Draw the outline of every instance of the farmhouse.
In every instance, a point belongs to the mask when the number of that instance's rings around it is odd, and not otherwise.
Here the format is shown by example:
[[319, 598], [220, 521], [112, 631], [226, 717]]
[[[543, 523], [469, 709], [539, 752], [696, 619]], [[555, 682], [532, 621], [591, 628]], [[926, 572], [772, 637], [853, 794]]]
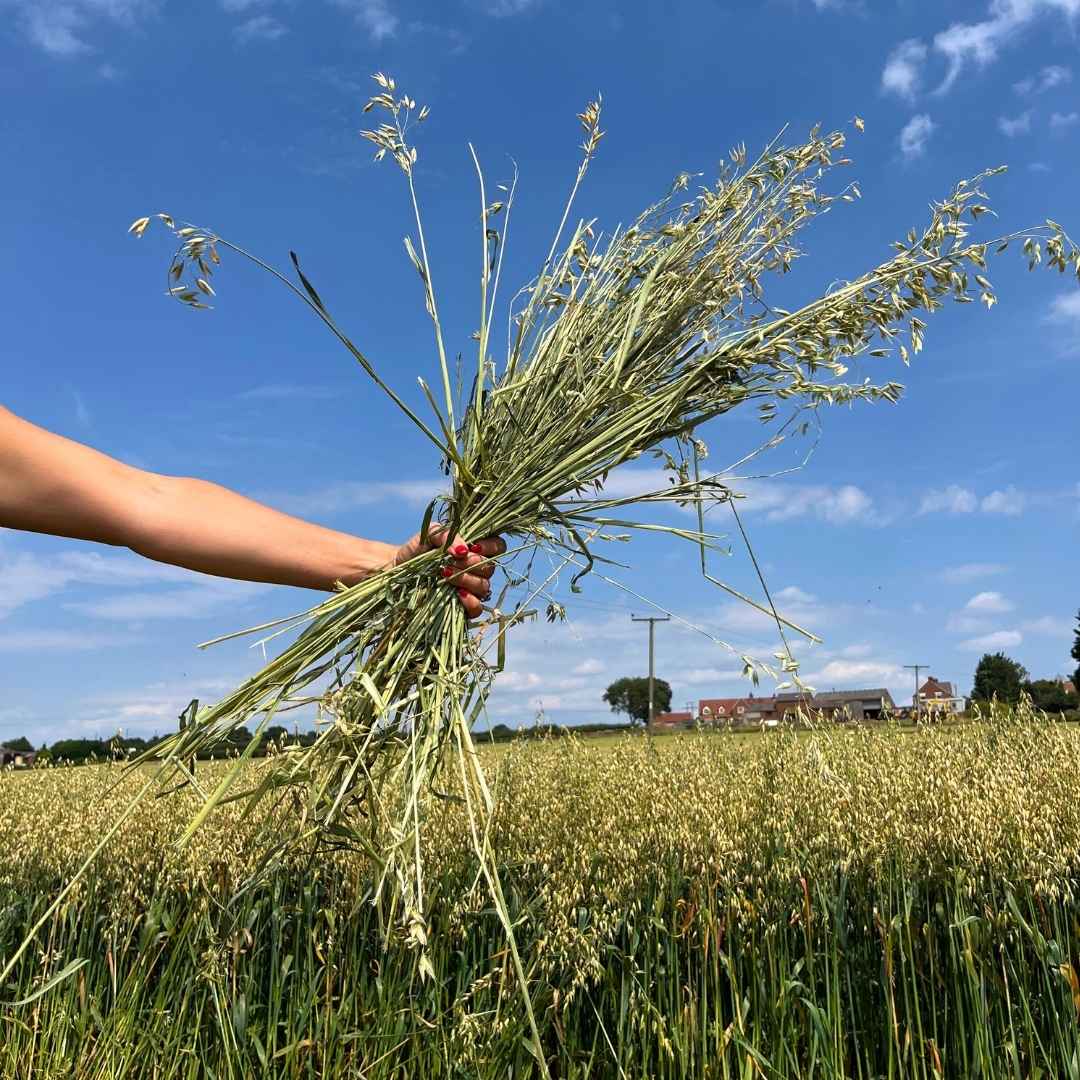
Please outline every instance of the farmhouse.
[[0, 744], [0, 767], [28, 767], [33, 765], [37, 752], [12, 749]]
[[743, 723], [757, 725], [774, 718], [775, 698], [761, 698], [751, 695], [747, 697], [714, 699], [700, 699], [698, 713], [702, 724], [739, 724]]
[[913, 697], [913, 704], [918, 711], [939, 715], [951, 714], [963, 711], [965, 703], [964, 699], [956, 695], [951, 683], [938, 680], [930, 675]]

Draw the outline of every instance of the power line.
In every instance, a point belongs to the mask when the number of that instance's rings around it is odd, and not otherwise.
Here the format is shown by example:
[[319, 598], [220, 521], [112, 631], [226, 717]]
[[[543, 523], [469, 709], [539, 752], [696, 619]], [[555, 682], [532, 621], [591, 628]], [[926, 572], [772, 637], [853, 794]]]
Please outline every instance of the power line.
[[670, 616], [658, 617], [637, 617], [630, 615], [633, 622], [649, 623], [649, 678], [648, 701], [648, 724], [652, 724], [655, 716], [654, 697], [654, 638], [655, 624], [659, 622], [666, 622], [671, 621]]

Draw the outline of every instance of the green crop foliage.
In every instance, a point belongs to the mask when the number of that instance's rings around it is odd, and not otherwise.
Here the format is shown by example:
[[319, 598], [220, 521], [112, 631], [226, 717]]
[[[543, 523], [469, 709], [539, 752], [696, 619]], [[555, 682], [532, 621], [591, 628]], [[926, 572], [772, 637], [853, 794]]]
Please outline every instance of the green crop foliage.
[[[322, 844], [292, 851], [259, 874], [257, 836], [273, 822], [243, 817], [242, 800], [219, 807], [186, 846], [177, 843], [201, 797], [188, 791], [141, 801], [20, 957], [0, 994], [0, 1075], [15, 1077], [524, 1077], [546, 1068], [559, 1077], [995, 1078], [1073, 1076], [1080, 1056], [1080, 799], [1080, 731], [1020, 707], [957, 728], [874, 726], [771, 732], [752, 740], [709, 734], [651, 739], [530, 741], [484, 757], [494, 800], [487, 838], [472, 838], [462, 782], [422, 798], [426, 942], [396, 916], [392, 893], [376, 894], [378, 858]], [[103, 765], [0, 775], [0, 962], [14, 950], [138, 790], [142, 776]], [[492, 860], [514, 931], [540, 1039], [536, 1040], [476, 847]], [[263, 803], [260, 814], [292, 814], [293, 805]], [[200, 767], [200, 780], [225, 772], [221, 763]], [[252, 763], [251, 782], [273, 763]]]

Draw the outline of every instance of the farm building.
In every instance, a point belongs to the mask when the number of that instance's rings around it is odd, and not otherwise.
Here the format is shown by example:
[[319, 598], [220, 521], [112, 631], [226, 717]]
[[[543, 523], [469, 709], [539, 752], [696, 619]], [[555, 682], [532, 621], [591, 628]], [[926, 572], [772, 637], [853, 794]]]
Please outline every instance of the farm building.
[[[869, 689], [824, 692], [813, 695], [795, 692], [782, 693], [774, 697], [759, 697], [752, 695], [744, 697], [699, 699], [696, 719], [704, 727], [744, 726], [754, 728], [775, 726], [800, 709], [836, 719], [877, 720], [898, 709], [886, 687]], [[654, 730], [662, 731], [690, 727], [696, 717], [690, 712], [673, 712], [657, 715], [653, 725]]]
[[937, 714], [950, 714], [963, 711], [965, 704], [964, 698], [957, 696], [951, 683], [938, 680], [930, 675], [913, 698], [913, 704], [919, 711]]
[[33, 765], [37, 752], [10, 748], [0, 744], [0, 767], [12, 767], [19, 768]]
[[691, 726], [693, 722], [693, 714], [688, 711], [660, 713], [655, 715], [651, 727], [657, 731], [670, 731]]
[[896, 706], [887, 688], [865, 689], [824, 692], [811, 695], [792, 692], [779, 694], [776, 699], [776, 718], [783, 719], [787, 714], [803, 709], [834, 718], [846, 717], [855, 720], [880, 720], [886, 713], [896, 711]]

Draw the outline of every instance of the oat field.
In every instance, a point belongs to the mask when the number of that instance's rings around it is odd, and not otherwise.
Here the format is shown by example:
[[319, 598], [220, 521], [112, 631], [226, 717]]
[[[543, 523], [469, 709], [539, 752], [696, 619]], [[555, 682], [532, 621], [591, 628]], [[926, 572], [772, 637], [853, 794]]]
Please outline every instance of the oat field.
[[[1080, 732], [1021, 710], [961, 730], [868, 728], [737, 740], [705, 735], [656, 742], [640, 737], [597, 745], [568, 739], [522, 745], [486, 759], [498, 800], [492, 835], [543, 1041], [531, 1040], [522, 1001], [452, 785], [432, 797], [424, 839], [429, 902], [424, 931], [400, 937], [386, 898], [372, 896], [373, 867], [355, 852], [324, 850], [277, 868], [243, 891], [235, 887], [254, 870], [256, 824], [226, 805], [182, 851], [173, 844], [198, 802], [183, 792], [143, 803], [39, 935], [0, 992], [0, 1076], [29, 1078], [206, 1077], [523, 1077], [537, 1075], [541, 1056], [556, 1077], [1080, 1078], [1080, 798]], [[102, 766], [0, 774], [0, 967], [115, 817], [138, 778]], [[70, 977], [41, 993], [53, 976], [69, 968]]]

